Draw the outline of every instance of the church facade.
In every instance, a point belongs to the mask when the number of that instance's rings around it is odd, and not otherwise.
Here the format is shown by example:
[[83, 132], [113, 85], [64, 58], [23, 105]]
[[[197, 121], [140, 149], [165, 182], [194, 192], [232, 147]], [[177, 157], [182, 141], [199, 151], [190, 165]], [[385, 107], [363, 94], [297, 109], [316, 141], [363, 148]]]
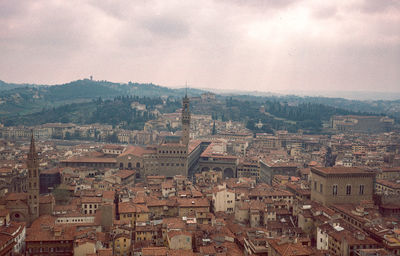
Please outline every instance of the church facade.
[[[26, 180], [27, 194], [26, 192], [14, 193], [10, 193], [6, 195], [0, 205], [0, 208], [6, 209], [9, 211], [11, 220], [21, 222], [26, 222], [29, 226], [35, 219], [39, 217], [40, 213], [40, 178], [39, 162], [38, 155], [36, 151], [34, 137], [32, 132], [30, 147], [29, 152], [27, 156], [27, 166], [28, 172]], [[51, 201], [49, 205], [52, 205]]]

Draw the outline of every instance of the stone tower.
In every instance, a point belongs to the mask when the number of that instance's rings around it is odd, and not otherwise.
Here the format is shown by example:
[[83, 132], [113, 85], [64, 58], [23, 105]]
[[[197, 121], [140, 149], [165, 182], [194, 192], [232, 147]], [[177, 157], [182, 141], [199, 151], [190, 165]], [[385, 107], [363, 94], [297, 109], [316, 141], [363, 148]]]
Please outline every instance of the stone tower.
[[184, 145], [188, 146], [189, 142], [190, 128], [190, 110], [189, 99], [187, 96], [187, 91], [184, 98], [183, 97], [182, 106], [182, 134], [181, 141]]
[[28, 177], [27, 181], [28, 189], [27, 188], [28, 194], [29, 218], [29, 223], [32, 223], [35, 219], [39, 217], [39, 190], [40, 192], [39, 175], [40, 175], [39, 168], [38, 156], [35, 147], [35, 143], [33, 134], [32, 130], [30, 149], [27, 158]]

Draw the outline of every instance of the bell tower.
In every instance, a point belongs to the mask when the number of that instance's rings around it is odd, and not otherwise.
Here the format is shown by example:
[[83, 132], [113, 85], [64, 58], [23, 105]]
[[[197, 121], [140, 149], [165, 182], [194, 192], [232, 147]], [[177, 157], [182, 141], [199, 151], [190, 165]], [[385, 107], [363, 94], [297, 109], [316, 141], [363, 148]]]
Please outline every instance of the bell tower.
[[39, 217], [39, 198], [40, 184], [39, 174], [40, 176], [39, 168], [39, 164], [37, 152], [36, 152], [33, 132], [32, 130], [30, 149], [27, 158], [28, 177], [27, 181], [28, 189], [27, 188], [28, 194], [29, 218], [29, 223], [32, 223], [35, 219]]
[[190, 102], [188, 97], [187, 96], [187, 88], [186, 91], [184, 99], [183, 97], [182, 104], [182, 132], [181, 143], [187, 146], [188, 146], [189, 142], [190, 128], [190, 118], [191, 120], [190, 113]]

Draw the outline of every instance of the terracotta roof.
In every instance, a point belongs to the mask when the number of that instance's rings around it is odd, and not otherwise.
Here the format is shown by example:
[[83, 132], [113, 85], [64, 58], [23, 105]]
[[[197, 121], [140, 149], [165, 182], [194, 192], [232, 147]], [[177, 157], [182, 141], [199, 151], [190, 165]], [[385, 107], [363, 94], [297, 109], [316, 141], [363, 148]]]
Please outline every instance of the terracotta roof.
[[115, 192], [116, 191], [103, 191], [102, 195], [103, 199], [114, 200]]
[[26, 225], [25, 222], [21, 222], [11, 221], [8, 226], [1, 226], [0, 228], [0, 232], [2, 233], [6, 233], [14, 236], [15, 237], [22, 233], [22, 232]]
[[359, 168], [353, 167], [340, 167], [334, 166], [336, 167], [312, 167], [311, 170], [313, 172], [318, 172], [326, 175], [345, 174], [369, 174], [373, 175], [373, 173], [369, 172]]
[[123, 150], [124, 148], [124, 146], [118, 145], [107, 144], [103, 146], [103, 149], [110, 149], [119, 150]]
[[165, 247], [150, 247], [146, 248], [142, 248], [142, 256], [167, 256], [168, 249]]
[[163, 221], [163, 226], [164, 224], [167, 228], [168, 229], [179, 229], [183, 230], [185, 228], [185, 224], [183, 220], [180, 218], [164, 218]]
[[182, 207], [209, 207], [210, 205], [210, 203], [207, 198], [178, 198], [177, 201], [179, 206]]
[[[35, 241], [57, 241], [74, 240], [74, 235], [76, 231], [76, 226], [63, 225], [65, 226], [55, 225], [55, 221], [56, 217], [51, 216], [47, 215], [43, 215], [38, 218], [32, 223], [31, 227], [27, 229], [26, 234], [26, 242]], [[60, 231], [60, 235], [56, 236], [54, 230]]]
[[60, 161], [60, 162], [65, 163], [71, 162], [72, 163], [77, 163], [75, 162], [84, 163], [116, 163], [116, 159], [115, 158], [97, 157], [72, 157], [72, 158]]
[[140, 146], [128, 146], [123, 153], [118, 156], [120, 157], [128, 155], [141, 156], [142, 156], [145, 154], [149, 154], [156, 153], [156, 150], [142, 147]]
[[378, 184], [385, 185], [383, 186], [389, 187], [395, 189], [400, 189], [400, 183], [389, 181], [390, 180], [377, 179], [376, 182]]
[[[12, 235], [0, 233], [0, 248], [4, 249], [2, 247], [4, 246], [14, 239], [14, 237]], [[10, 244], [12, 244], [11, 242]]]
[[281, 243], [277, 240], [271, 240], [273, 241], [269, 241], [269, 245], [273, 248], [282, 256], [300, 256], [305, 255], [303, 256], [308, 256], [312, 254], [312, 250], [309, 248], [302, 245], [298, 243], [291, 243], [289, 242], [285, 243]]
[[149, 212], [149, 210], [146, 205], [136, 204], [131, 203], [133, 202], [121, 202], [123, 203], [119, 203], [118, 208], [120, 213], [145, 213]]
[[82, 204], [85, 203], [101, 203], [102, 201], [102, 197], [82, 197], [81, 200]]
[[201, 246], [199, 250], [200, 252], [201, 253], [207, 255], [211, 255], [216, 254], [216, 250], [214, 246], [212, 245], [208, 245], [210, 246]]
[[8, 215], [9, 213], [10, 212], [6, 209], [0, 209], [0, 217], [4, 217]]
[[112, 256], [112, 249], [110, 248], [106, 248], [104, 249], [98, 249], [97, 252], [98, 256]]
[[172, 230], [174, 231], [169, 231], [167, 234], [169, 238], [173, 238], [175, 236], [181, 235], [185, 236], [189, 236], [192, 237], [192, 234], [190, 232], [186, 231], [182, 231]]
[[168, 252], [168, 256], [194, 256], [197, 254], [189, 250], [184, 250], [180, 249], [178, 250], [169, 250]]
[[23, 201], [28, 199], [28, 194], [26, 193], [10, 193], [6, 195], [6, 201], [14, 201], [19, 200]]
[[125, 179], [133, 175], [135, 175], [136, 172], [132, 170], [119, 170], [115, 175], [123, 179]]
[[189, 155], [194, 149], [200, 145], [202, 141], [200, 140], [192, 140], [189, 142], [188, 149], [188, 150]]

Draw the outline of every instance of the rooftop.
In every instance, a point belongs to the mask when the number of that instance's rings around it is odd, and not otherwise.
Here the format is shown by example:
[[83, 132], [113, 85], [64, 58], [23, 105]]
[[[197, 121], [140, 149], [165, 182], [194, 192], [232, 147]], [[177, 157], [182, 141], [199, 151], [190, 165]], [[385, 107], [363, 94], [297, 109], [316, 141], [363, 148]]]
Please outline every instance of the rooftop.
[[333, 167], [312, 167], [310, 172], [317, 173], [324, 175], [334, 175], [353, 174], [365, 175], [367, 174], [374, 175], [373, 173], [356, 167], [342, 167], [337, 166]]

